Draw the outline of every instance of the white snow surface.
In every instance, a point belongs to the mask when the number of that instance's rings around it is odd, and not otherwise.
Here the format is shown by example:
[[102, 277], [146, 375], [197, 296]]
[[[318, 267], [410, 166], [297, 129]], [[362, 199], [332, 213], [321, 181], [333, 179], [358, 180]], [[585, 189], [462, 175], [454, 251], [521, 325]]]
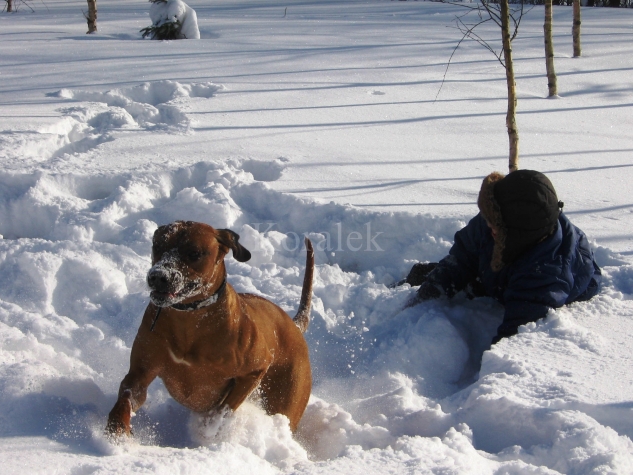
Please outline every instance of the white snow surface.
[[188, 5], [180, 0], [168, 0], [164, 2], [154, 2], [150, 7], [149, 13], [152, 24], [158, 26], [164, 23], [179, 21], [181, 25], [180, 35], [182, 39], [200, 39], [200, 34], [198, 25], [196, 12]]
[[[571, 7], [553, 8], [559, 99], [546, 99], [541, 6], [528, 11], [515, 43], [522, 167], [544, 171], [552, 180], [570, 218], [589, 235], [605, 277], [604, 290], [595, 299], [550, 312], [545, 320], [522, 327], [518, 335], [489, 347], [504, 310], [489, 298], [432, 301], [402, 310], [414, 288], [390, 288], [416, 261], [435, 261], [446, 255], [454, 235], [476, 212], [476, 197], [483, 176], [507, 169], [505, 74], [493, 56], [475, 43], [462, 43], [446, 73], [446, 64], [461, 35], [452, 26], [460, 7], [425, 2], [373, 0], [222, 0], [189, 2], [198, 13], [201, 41], [148, 42], [137, 33], [148, 23], [146, 0], [112, 0], [99, 5], [99, 33], [87, 36], [79, 3], [51, 0], [14, 14], [0, 13], [0, 329], [0, 457], [5, 474], [248, 474], [633, 474], [633, 206], [630, 189], [633, 178], [633, 9], [583, 8], [583, 57], [571, 58]], [[237, 290], [263, 295], [295, 315], [304, 271], [303, 233], [315, 242], [317, 266], [311, 327], [306, 335], [313, 367], [314, 391], [297, 433], [293, 435], [284, 416], [266, 416], [255, 399], [211, 425], [174, 402], [158, 379], [150, 386], [148, 401], [133, 419], [134, 439], [114, 445], [103, 437], [103, 427], [128, 364], [130, 348], [149, 297], [145, 282], [155, 227], [179, 219], [200, 221], [235, 230], [254, 257], [244, 264], [227, 257], [229, 281]], [[498, 49], [499, 31], [485, 24], [478, 31]]]

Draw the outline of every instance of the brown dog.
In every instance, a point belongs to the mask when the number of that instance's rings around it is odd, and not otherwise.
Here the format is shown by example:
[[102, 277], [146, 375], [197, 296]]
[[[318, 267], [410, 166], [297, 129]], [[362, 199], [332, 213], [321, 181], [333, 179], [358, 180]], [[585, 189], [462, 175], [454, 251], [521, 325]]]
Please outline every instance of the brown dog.
[[250, 252], [240, 245], [236, 233], [199, 223], [178, 221], [158, 228], [153, 237], [152, 266], [147, 277], [151, 299], [132, 347], [129, 371], [121, 383], [117, 402], [109, 415], [106, 431], [113, 435], [131, 434], [130, 415], [145, 403], [148, 385], [159, 376], [173, 398], [192, 411], [209, 414], [228, 408], [235, 411], [256, 388], [260, 388], [265, 409], [270, 414], [282, 413], [289, 418], [291, 430], [295, 431], [307, 404], [311, 390], [311, 372], [307, 345], [302, 334], [309, 324], [314, 257], [311, 242], [306, 238], [307, 260], [300, 307], [293, 320], [279, 307], [265, 299], [251, 294], [239, 294], [227, 283], [224, 257], [231, 248], [237, 261], [244, 262], [250, 259]]

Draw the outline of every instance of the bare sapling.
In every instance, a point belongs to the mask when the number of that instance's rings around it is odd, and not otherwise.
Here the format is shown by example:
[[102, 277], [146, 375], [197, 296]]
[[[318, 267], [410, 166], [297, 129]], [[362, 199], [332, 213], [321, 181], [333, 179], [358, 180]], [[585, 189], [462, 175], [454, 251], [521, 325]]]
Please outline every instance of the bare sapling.
[[573, 0], [573, 24], [572, 28], [573, 46], [573, 57], [581, 57], [581, 9], [580, 0]]
[[558, 93], [557, 90], [557, 79], [554, 66], [554, 51], [552, 29], [553, 20], [552, 19], [552, 0], [545, 0], [544, 39], [546, 66], [546, 71], [548, 83], [548, 97], [556, 97]]
[[88, 6], [88, 13], [84, 15], [87, 21], [88, 27], [87, 34], [91, 34], [97, 32], [97, 0], [87, 0]]
[[[474, 6], [462, 3], [455, 3], [445, 0], [439, 0], [442, 2], [468, 9], [470, 12], [456, 18], [456, 26], [463, 35], [450, 56], [444, 76], [445, 77], [455, 52], [464, 39], [468, 38], [475, 41], [494, 54], [506, 71], [507, 97], [507, 105], [506, 124], [509, 141], [509, 171], [512, 172], [518, 169], [519, 157], [519, 134], [516, 119], [517, 101], [515, 75], [512, 54], [512, 42], [516, 38], [520, 24], [524, 14], [524, 6], [522, 1], [517, 8], [511, 10], [508, 0], [499, 0], [498, 3], [491, 0], [483, 0]], [[502, 40], [502, 52], [498, 52], [485, 40], [475, 32], [475, 28], [491, 20], [500, 28]], [[478, 22], [472, 25], [467, 25], [462, 19], [471, 12], [475, 12], [478, 17]]]

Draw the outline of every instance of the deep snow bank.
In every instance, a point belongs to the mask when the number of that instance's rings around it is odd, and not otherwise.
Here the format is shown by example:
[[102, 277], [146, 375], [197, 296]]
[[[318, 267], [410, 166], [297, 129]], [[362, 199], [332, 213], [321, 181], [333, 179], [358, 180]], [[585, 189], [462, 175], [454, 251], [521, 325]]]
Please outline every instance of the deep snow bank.
[[[147, 405], [134, 420], [138, 441], [180, 447], [200, 444], [213, 448], [211, 453], [197, 448], [197, 457], [220, 457], [217, 451], [248, 452], [247, 462], [310, 473], [310, 460], [334, 459], [327, 466], [356, 471], [366, 463], [376, 469], [378, 459], [440, 464], [447, 457], [466, 468], [476, 460], [485, 474], [500, 466], [522, 473], [549, 473], [539, 465], [571, 473], [593, 473], [595, 466], [617, 468], [629, 462], [631, 425], [613, 423], [615, 409], [589, 410], [578, 387], [587, 361], [608, 360], [607, 342], [575, 322], [574, 314], [592, 317], [617, 308], [630, 313], [631, 266], [607, 267], [608, 291], [594, 301], [560, 311], [484, 355], [503, 310], [490, 299], [429, 302], [405, 311], [400, 310], [411, 292], [407, 286], [394, 289], [386, 287], [407, 270], [413, 260], [436, 260], [444, 254], [462, 222], [400, 213], [375, 213], [329, 203], [319, 203], [274, 192], [243, 169], [257, 169], [257, 164], [235, 161], [223, 164], [203, 163], [191, 167], [156, 173], [95, 177], [47, 174], [27, 175], [2, 174], [0, 187], [0, 329], [2, 341], [0, 373], [2, 436], [41, 435], [96, 453], [121, 453], [101, 440], [100, 430], [126, 368], [129, 349], [147, 299], [143, 278], [149, 265], [150, 239], [156, 226], [177, 219], [193, 219], [236, 230], [253, 254], [252, 261], [244, 264], [228, 259], [229, 281], [240, 291], [261, 293], [292, 313], [299, 300], [303, 270], [299, 235], [305, 233], [315, 241], [318, 262], [312, 327], [307, 335], [315, 374], [315, 391], [295, 441], [283, 417], [267, 417], [252, 403], [219, 426], [209, 428], [170, 399], [159, 381], [152, 385]], [[566, 373], [558, 367], [562, 357], [568, 362]], [[604, 249], [604, 257], [619, 262]]]

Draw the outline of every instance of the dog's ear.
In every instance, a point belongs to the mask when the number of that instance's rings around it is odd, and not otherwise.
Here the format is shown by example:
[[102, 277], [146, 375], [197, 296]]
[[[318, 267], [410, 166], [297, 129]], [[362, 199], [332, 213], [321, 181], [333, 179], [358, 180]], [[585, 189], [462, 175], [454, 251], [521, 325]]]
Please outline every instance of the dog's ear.
[[159, 235], [164, 231], [167, 226], [165, 225], [161, 225], [163, 226], [159, 226], [155, 231], [153, 235], [152, 242], [155, 243]]
[[228, 229], [217, 229], [217, 238], [220, 243], [225, 246], [230, 248], [233, 252], [233, 257], [240, 262], [246, 262], [251, 259], [251, 253], [239, 243], [239, 235], [233, 231]]

